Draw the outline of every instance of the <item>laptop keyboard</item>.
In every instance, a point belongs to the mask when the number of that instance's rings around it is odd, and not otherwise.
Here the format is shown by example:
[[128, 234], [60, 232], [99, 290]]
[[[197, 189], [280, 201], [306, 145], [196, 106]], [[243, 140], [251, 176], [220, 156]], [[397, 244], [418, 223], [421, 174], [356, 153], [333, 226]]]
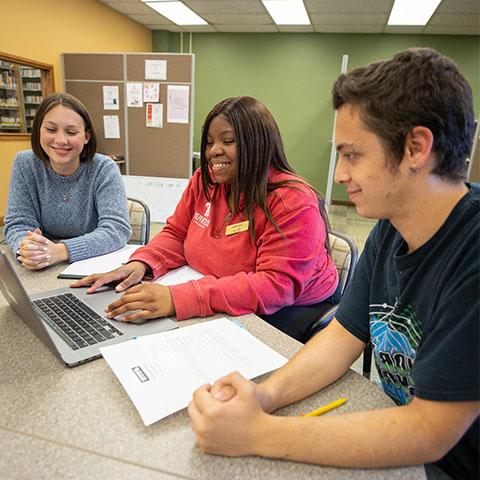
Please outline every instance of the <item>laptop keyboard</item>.
[[84, 348], [123, 335], [121, 331], [117, 329], [94, 311], [80, 299], [71, 293], [68, 293], [32, 301], [42, 314], [42, 317], [50, 327], [56, 331], [74, 350]]

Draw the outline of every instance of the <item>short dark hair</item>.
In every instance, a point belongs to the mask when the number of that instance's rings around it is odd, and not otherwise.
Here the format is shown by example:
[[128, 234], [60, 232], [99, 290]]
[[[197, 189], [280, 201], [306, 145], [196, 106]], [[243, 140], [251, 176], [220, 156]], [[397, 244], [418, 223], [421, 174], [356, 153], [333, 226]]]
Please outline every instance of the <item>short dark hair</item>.
[[[267, 197], [268, 193], [280, 187], [287, 185], [295, 188], [294, 184], [303, 185], [313, 190], [318, 195], [320, 212], [328, 230], [329, 226], [328, 219], [322, 201], [317, 191], [302, 179], [277, 182], [269, 182], [268, 178], [270, 167], [285, 173], [297, 175], [287, 160], [278, 126], [272, 114], [262, 102], [250, 96], [228, 98], [216, 104], [208, 114], [203, 126], [201, 141], [201, 161], [202, 183], [207, 199], [211, 199], [208, 192], [210, 187], [215, 185], [210, 173], [205, 153], [207, 145], [209, 125], [216, 116], [223, 116], [229, 122], [234, 131], [236, 147], [237, 163], [237, 175], [233, 182], [234, 192], [234, 207], [238, 212], [241, 193], [244, 197], [245, 211], [249, 221], [250, 234], [253, 240], [253, 211], [256, 204], [265, 212], [269, 221], [276, 227], [276, 223], [271, 216], [267, 206]], [[326, 247], [329, 252], [328, 235], [326, 235]]]
[[423, 126], [431, 130], [433, 137], [433, 151], [436, 155], [436, 164], [432, 173], [453, 181], [466, 180], [466, 159], [470, 152], [475, 128], [471, 87], [452, 60], [431, 48], [412, 48], [398, 53], [390, 60], [373, 63], [365, 67], [357, 68], [338, 77], [332, 91], [333, 108], [337, 109], [346, 104], [359, 108], [360, 116], [368, 129], [380, 138], [388, 160], [393, 169], [397, 168], [403, 158], [406, 135], [414, 126]]
[[31, 144], [34, 154], [46, 164], [49, 164], [49, 158], [41, 146], [40, 139], [40, 132], [42, 123], [46, 114], [57, 105], [61, 105], [75, 112], [83, 118], [86, 133], [89, 132], [90, 138], [88, 142], [84, 147], [80, 155], [80, 161], [88, 162], [92, 160], [97, 148], [96, 136], [90, 116], [85, 106], [75, 97], [67, 93], [53, 93], [48, 96], [42, 101], [37, 110], [33, 121], [31, 135]]

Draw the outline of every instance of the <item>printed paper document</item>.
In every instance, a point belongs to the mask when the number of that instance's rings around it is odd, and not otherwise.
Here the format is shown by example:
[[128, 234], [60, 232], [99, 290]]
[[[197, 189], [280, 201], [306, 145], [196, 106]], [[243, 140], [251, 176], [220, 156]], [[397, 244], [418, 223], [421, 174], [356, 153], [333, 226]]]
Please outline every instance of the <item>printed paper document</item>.
[[246, 377], [250, 379], [279, 368], [286, 363], [287, 359], [263, 343], [234, 321], [223, 318], [169, 331], [142, 337], [119, 344], [101, 348], [100, 351], [133, 402], [146, 426], [186, 407], [190, 401], [195, 389], [206, 383], [212, 383], [220, 377], [236, 370]]

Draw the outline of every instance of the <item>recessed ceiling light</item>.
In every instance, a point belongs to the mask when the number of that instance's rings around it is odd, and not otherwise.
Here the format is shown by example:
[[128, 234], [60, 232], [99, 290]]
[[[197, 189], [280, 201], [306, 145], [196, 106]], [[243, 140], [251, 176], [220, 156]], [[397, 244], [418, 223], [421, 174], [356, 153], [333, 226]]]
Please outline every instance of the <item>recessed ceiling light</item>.
[[142, 0], [145, 4], [173, 22], [178, 25], [207, 25], [207, 22], [180, 1], [148, 1]]
[[388, 22], [388, 25], [417, 26], [425, 26], [442, 0], [395, 0]]
[[274, 21], [278, 25], [311, 25], [310, 21], [304, 5], [303, 0], [262, 0], [263, 4]]

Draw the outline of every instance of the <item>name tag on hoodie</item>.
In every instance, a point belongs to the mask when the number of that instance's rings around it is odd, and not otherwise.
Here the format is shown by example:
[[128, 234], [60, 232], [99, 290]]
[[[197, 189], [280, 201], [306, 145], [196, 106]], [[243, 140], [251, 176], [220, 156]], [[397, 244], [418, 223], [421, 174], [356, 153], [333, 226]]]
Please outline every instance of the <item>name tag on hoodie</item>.
[[235, 224], [234, 224], [227, 226], [226, 231], [226, 236], [236, 234], [242, 232], [247, 231], [249, 227], [249, 220], [242, 222]]

